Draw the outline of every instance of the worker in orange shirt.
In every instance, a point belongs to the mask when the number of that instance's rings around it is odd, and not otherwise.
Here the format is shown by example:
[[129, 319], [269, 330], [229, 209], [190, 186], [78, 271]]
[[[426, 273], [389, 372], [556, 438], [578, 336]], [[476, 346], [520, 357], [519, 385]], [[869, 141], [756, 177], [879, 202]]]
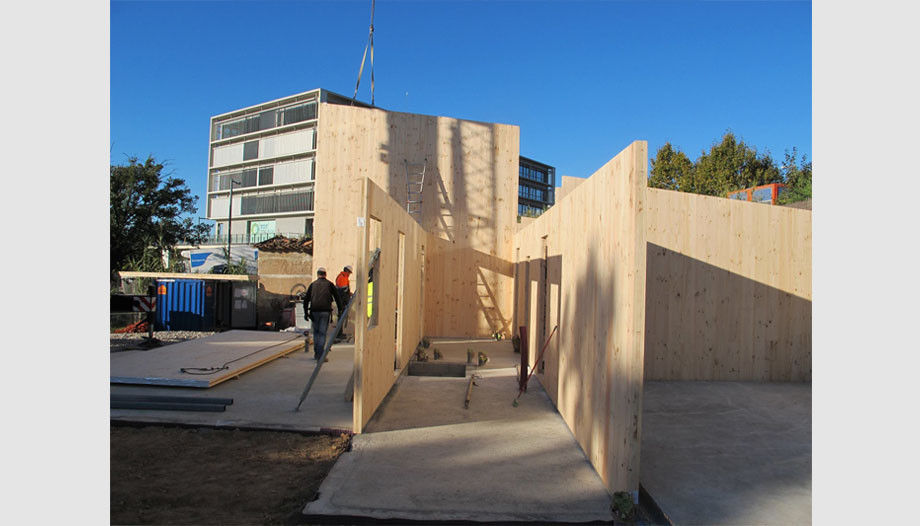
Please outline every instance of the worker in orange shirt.
[[[350, 289], [350, 276], [352, 273], [352, 267], [347, 265], [338, 275], [335, 280], [335, 286], [343, 302], [342, 305], [347, 305], [350, 299], [351, 294]], [[340, 341], [346, 340], [345, 330], [347, 323], [347, 316], [343, 322], [338, 339]], [[339, 315], [342, 316], [344, 310], [344, 306], [340, 311]]]

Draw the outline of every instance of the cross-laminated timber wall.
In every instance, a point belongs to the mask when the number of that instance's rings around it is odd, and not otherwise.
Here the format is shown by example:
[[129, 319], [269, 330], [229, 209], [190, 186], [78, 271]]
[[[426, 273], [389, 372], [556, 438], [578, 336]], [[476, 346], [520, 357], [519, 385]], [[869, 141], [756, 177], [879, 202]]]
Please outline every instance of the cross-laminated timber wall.
[[358, 257], [352, 240], [357, 233], [356, 218], [360, 215], [362, 179], [368, 177], [404, 208], [407, 199], [405, 164], [427, 162], [420, 224], [430, 235], [425, 288], [426, 336], [475, 337], [489, 336], [498, 329], [510, 335], [513, 286], [511, 244], [516, 225], [519, 148], [519, 127], [322, 103], [317, 131], [314, 266], [325, 266], [333, 276], [345, 265], [354, 264]]
[[644, 205], [648, 158], [646, 141], [635, 141], [564, 198], [515, 235], [516, 289], [515, 325], [528, 325], [532, 361], [554, 326], [559, 327], [544, 357], [545, 371], [540, 380], [574, 436], [610, 491], [638, 491], [643, 375], [646, 234]]
[[[353, 279], [357, 296], [353, 307], [356, 321], [355, 340], [355, 387], [353, 408], [353, 430], [360, 433], [395, 382], [400, 371], [405, 368], [416, 346], [422, 338], [423, 317], [422, 286], [425, 270], [424, 256], [428, 235], [408, 213], [379, 187], [368, 179], [363, 178], [361, 217], [365, 217], [365, 227], [359, 228], [352, 240], [354, 249], [359, 255]], [[373, 296], [373, 309], [377, 312], [372, 325], [367, 315], [367, 279], [371, 252], [380, 247], [381, 251], [374, 279]]]
[[647, 190], [647, 255], [645, 377], [649, 380], [811, 381], [811, 211], [651, 188]]

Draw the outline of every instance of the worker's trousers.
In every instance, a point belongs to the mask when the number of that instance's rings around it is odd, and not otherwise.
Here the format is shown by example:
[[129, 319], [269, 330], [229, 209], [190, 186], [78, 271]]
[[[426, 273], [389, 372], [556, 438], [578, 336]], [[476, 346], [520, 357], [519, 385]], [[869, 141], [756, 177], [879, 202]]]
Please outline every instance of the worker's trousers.
[[322, 354], [325, 344], [326, 337], [331, 315], [331, 311], [311, 311], [310, 315], [314, 345], [314, 358], [319, 360]]

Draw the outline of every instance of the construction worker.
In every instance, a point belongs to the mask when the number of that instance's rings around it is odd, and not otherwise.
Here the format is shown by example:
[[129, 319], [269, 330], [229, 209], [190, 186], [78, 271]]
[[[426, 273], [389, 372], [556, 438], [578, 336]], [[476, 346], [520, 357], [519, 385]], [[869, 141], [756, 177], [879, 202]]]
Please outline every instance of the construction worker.
[[326, 271], [322, 266], [316, 269], [317, 279], [309, 285], [304, 296], [304, 309], [306, 318], [311, 321], [314, 344], [314, 359], [319, 360], [322, 355], [325, 344], [326, 335], [330, 321], [333, 301], [337, 304], [340, 313], [344, 310], [344, 305], [335, 286], [326, 277]]
[[[350, 275], [353, 273], [351, 265], [346, 265], [336, 278], [335, 283], [336, 288], [344, 304], [347, 305], [351, 297], [350, 286]], [[345, 330], [347, 325], [347, 318], [345, 318], [342, 324], [341, 330], [336, 341], [345, 341], [347, 338], [345, 334]], [[339, 316], [344, 314], [343, 309], [340, 309]]]

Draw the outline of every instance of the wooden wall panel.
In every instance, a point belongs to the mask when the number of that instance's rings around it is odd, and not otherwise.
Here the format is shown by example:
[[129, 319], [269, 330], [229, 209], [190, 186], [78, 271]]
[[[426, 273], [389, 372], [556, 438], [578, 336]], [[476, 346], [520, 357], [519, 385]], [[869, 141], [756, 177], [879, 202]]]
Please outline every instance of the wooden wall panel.
[[427, 163], [420, 225], [430, 233], [424, 301], [427, 311], [425, 333], [430, 336], [469, 337], [488, 336], [497, 329], [510, 335], [513, 301], [513, 272], [511, 262], [511, 243], [516, 225], [519, 146], [519, 127], [329, 104], [321, 104], [317, 137], [315, 215], [315, 265], [335, 269], [354, 263], [358, 256], [352, 243], [360, 210], [361, 178], [368, 177], [404, 208], [406, 200], [406, 163]]
[[[380, 246], [379, 275], [375, 280], [374, 309], [379, 309], [376, 326], [368, 325], [366, 296], [367, 290], [368, 260], [376, 244], [367, 233], [367, 228], [358, 229], [352, 243], [361, 254], [352, 279], [358, 297], [355, 301], [355, 388], [353, 422], [355, 432], [361, 432], [397, 379], [399, 374], [406, 366], [422, 336], [423, 318], [422, 304], [419, 300], [424, 279], [424, 256], [427, 234], [405, 210], [369, 179], [365, 179], [362, 194], [366, 196], [363, 217], [380, 220]], [[398, 276], [400, 259], [403, 263], [403, 299], [401, 312], [401, 347], [397, 348], [396, 330], [397, 324], [397, 297], [400, 283]], [[399, 254], [400, 234], [404, 234], [403, 254]]]
[[554, 326], [559, 328], [545, 356], [545, 370], [540, 379], [570, 429], [610, 491], [638, 491], [645, 314], [645, 191], [648, 160], [647, 143], [639, 140], [630, 145], [549, 210], [515, 235], [514, 249], [518, 272], [516, 320], [528, 320], [532, 361]]
[[649, 188], [647, 192], [647, 288], [645, 370], [647, 380], [807, 381], [811, 380], [811, 211]]

